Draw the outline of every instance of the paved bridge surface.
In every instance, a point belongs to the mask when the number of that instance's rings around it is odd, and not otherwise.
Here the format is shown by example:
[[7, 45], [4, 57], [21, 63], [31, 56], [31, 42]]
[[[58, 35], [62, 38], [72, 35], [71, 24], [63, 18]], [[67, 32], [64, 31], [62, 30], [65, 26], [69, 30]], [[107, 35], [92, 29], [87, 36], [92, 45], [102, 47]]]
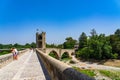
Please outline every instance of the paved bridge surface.
[[7, 65], [0, 69], [0, 80], [50, 80], [49, 76], [48, 76], [47, 72], [41, 62], [38, 58], [36, 53], [32, 51], [29, 51], [27, 52], [20, 57], [19, 56], [18, 60], [15, 60], [10, 63]]

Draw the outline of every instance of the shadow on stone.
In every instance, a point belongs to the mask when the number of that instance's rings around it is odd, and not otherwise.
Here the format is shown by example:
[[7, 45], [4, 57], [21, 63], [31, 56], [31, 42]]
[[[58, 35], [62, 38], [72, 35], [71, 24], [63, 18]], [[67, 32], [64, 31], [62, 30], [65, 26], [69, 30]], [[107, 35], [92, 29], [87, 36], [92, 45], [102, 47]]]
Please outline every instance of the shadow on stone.
[[51, 80], [50, 76], [49, 76], [48, 72], [45, 67], [43, 63], [39, 57], [38, 57], [38, 53], [37, 55], [38, 59], [39, 59], [39, 62], [41, 66], [46, 79], [47, 80]]

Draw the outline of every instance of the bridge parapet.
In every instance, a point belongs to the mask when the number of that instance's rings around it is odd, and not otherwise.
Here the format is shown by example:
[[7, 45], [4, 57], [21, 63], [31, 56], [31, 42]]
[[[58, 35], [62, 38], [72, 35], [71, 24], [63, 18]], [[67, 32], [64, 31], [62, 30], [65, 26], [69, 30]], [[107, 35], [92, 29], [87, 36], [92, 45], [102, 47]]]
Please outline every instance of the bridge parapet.
[[48, 71], [49, 74], [51, 78], [51, 80], [96, 80], [92, 78], [91, 78], [86, 75], [76, 71], [77, 70], [75, 70], [70, 66], [60, 61], [53, 58], [41, 51], [37, 49], [36, 50], [36, 51], [38, 55], [39, 58], [41, 59], [44, 64], [44, 65]]
[[[11, 53], [8, 54], [0, 56], [0, 68], [11, 62], [13, 59], [13, 54]], [[26, 52], [27, 50], [28, 52], [27, 48], [26, 50], [19, 51], [19, 55], [17, 56], [19, 56]]]

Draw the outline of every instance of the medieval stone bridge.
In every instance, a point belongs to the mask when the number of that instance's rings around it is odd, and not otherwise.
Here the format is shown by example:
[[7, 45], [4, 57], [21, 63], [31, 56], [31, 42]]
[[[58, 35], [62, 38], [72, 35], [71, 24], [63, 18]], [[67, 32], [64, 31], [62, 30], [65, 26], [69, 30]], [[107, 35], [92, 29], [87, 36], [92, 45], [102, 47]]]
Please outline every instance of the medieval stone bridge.
[[73, 49], [67, 49], [53, 48], [46, 48], [46, 33], [45, 32], [39, 33], [37, 31], [36, 36], [36, 41], [37, 45], [36, 43], [37, 48], [39, 48], [45, 52], [47, 54], [51, 53], [51, 52], [55, 54], [57, 57], [57, 59], [61, 59], [62, 56], [65, 52], [70, 58], [75, 52], [75, 50]]
[[[50, 48], [46, 48], [45, 43], [45, 38], [40, 36], [36, 37], [41, 39], [40, 40], [36, 39], [37, 46], [36, 51], [31, 50], [27, 49], [27, 50], [20, 51], [18, 56], [18, 60], [13, 60], [13, 58], [12, 53], [6, 55], [0, 56], [0, 80], [96, 80], [92, 78], [91, 78], [86, 75], [79, 72], [78, 72], [71, 67], [73, 66], [70, 66], [62, 62], [61, 61], [51, 57], [48, 54], [51, 52], [55, 52], [58, 56], [60, 58], [62, 54], [67, 53], [68, 53], [70, 57], [74, 51], [72, 48], [71, 50], [65, 49]], [[44, 35], [44, 34], [45, 33], [41, 34]]]
[[48, 54], [52, 52], [53, 53], [55, 53], [59, 60], [60, 58], [61, 60], [62, 55], [65, 53], [70, 57], [75, 53], [74, 49], [66, 49], [54, 48], [46, 48], [46, 54]]
[[18, 60], [13, 60], [12, 55], [12, 53], [6, 55], [0, 56], [0, 80], [94, 80], [93, 78], [89, 78], [89, 77], [79, 72], [78, 72], [75, 70], [70, 66], [56, 59], [51, 57], [47, 54], [41, 50], [37, 49], [36, 48], [36, 52], [32, 50], [27, 50], [29, 49], [25, 50], [24, 50], [20, 52], [18, 56]]

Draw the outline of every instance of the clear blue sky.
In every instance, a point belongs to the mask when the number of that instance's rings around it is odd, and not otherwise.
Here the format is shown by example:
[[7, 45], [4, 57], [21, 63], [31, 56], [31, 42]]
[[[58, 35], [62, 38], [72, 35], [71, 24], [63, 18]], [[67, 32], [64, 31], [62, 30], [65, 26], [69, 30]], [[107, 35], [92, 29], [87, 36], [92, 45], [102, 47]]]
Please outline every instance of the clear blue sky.
[[74, 39], [78, 39], [81, 33], [81, 32], [85, 32], [88, 35], [90, 35], [90, 31], [94, 28], [97, 32], [98, 33], [104, 33], [107, 35], [113, 34], [114, 33], [116, 29], [120, 28], [120, 0], [0, 0], [0, 43], [4, 44], [8, 44], [13, 43], [11, 44], [18, 43], [23, 44], [28, 43], [35, 42], [35, 37], [36, 29], [38, 29], [41, 31], [46, 31], [47, 43], [53, 43], [57, 44], [62, 43], [65, 41], [65, 38], [70, 36], [74, 38]]

